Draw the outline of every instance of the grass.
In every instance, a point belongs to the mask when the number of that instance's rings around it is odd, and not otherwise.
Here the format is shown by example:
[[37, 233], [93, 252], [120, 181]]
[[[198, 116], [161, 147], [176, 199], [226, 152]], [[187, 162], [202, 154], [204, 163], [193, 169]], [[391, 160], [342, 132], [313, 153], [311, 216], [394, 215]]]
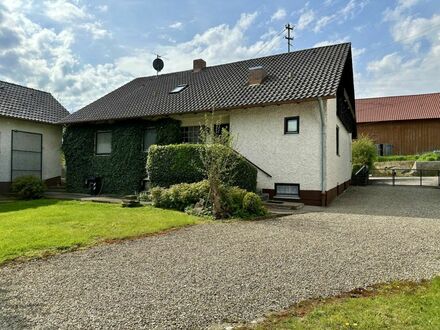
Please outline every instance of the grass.
[[421, 283], [403, 282], [396, 282], [375, 287], [369, 290], [354, 292], [339, 297], [317, 300], [311, 300], [295, 305], [292, 309], [281, 314], [271, 316], [265, 321], [257, 326], [257, 329], [369, 329], [440, 329], [440, 278], [436, 278], [431, 281], [426, 281]]
[[19, 258], [39, 257], [81, 247], [94, 245], [101, 242], [151, 234], [174, 228], [200, 223], [203, 219], [180, 212], [154, 208], [149, 206], [137, 208], [122, 208], [120, 205], [73, 201], [63, 201], [44, 199], [41, 200], [5, 202], [0, 203], [0, 264]]

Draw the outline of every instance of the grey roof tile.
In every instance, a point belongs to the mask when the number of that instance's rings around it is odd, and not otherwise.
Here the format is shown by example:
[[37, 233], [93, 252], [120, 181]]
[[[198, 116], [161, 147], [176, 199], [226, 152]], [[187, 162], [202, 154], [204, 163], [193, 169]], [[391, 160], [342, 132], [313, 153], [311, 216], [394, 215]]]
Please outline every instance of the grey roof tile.
[[[67, 123], [123, 119], [207, 111], [215, 108], [216, 110], [257, 106], [263, 104], [279, 103], [335, 95], [339, 84], [345, 63], [351, 50], [351, 43], [344, 43], [335, 45], [309, 49], [215, 66], [207, 67], [200, 72], [195, 73], [190, 70], [156, 76], [137, 78], [65, 118], [60, 122]], [[255, 86], [247, 85], [249, 68], [262, 65], [269, 74], [263, 84]], [[168, 93], [179, 84], [190, 85], [180, 93], [175, 94]]]
[[0, 116], [4, 116], [9, 117], [47, 123], [58, 123], [61, 119], [66, 117], [69, 113], [50, 93], [7, 82], [0, 81]]

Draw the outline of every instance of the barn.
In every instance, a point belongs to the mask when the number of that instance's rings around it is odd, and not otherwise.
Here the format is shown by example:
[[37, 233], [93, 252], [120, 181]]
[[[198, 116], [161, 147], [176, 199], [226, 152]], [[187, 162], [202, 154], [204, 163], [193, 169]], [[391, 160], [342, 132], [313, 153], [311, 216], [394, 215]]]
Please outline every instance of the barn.
[[375, 141], [379, 155], [405, 155], [418, 154], [435, 150], [440, 150], [440, 93], [370, 98], [356, 100], [357, 130], [359, 135], [367, 135]]

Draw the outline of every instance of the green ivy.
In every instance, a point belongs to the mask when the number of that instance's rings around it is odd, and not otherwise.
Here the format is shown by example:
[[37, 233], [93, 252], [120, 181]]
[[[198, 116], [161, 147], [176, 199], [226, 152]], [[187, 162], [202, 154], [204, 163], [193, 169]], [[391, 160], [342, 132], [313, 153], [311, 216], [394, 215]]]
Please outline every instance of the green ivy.
[[[174, 143], [179, 143], [181, 138], [180, 131], [180, 122], [172, 119], [164, 119], [156, 122], [138, 121], [125, 121], [112, 124], [78, 124], [67, 126], [64, 133], [62, 147], [66, 162], [66, 183], [68, 191], [85, 193], [89, 191], [85, 186], [85, 180], [91, 176], [102, 177], [102, 193], [115, 194], [130, 194], [140, 190], [142, 181], [146, 176], [146, 154], [143, 150], [143, 140], [144, 130], [148, 127], [156, 126], [158, 134], [158, 140], [161, 144]], [[112, 132], [112, 151], [110, 155], [95, 155], [95, 133], [100, 130], [108, 130]]]
[[[201, 170], [202, 166], [200, 156], [200, 149], [204, 145], [190, 144], [177, 144], [179, 145], [157, 146], [152, 146], [150, 149], [147, 162], [147, 166], [151, 183], [154, 186], [168, 187], [175, 184], [198, 182], [205, 178]], [[237, 164], [234, 169], [234, 173], [231, 173], [229, 178], [223, 178], [228, 184], [252, 191], [256, 191], [257, 169], [237, 153]]]

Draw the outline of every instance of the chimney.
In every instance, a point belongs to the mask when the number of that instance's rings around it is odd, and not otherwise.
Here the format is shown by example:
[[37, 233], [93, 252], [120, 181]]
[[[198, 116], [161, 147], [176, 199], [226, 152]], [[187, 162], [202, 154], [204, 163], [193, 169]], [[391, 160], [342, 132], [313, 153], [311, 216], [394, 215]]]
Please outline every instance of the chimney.
[[267, 75], [267, 73], [263, 66], [255, 66], [257, 67], [253, 67], [249, 68], [249, 85], [258, 85], [262, 84]]
[[206, 68], [206, 61], [205, 61], [202, 59], [195, 59], [193, 62], [193, 72], [199, 72]]

